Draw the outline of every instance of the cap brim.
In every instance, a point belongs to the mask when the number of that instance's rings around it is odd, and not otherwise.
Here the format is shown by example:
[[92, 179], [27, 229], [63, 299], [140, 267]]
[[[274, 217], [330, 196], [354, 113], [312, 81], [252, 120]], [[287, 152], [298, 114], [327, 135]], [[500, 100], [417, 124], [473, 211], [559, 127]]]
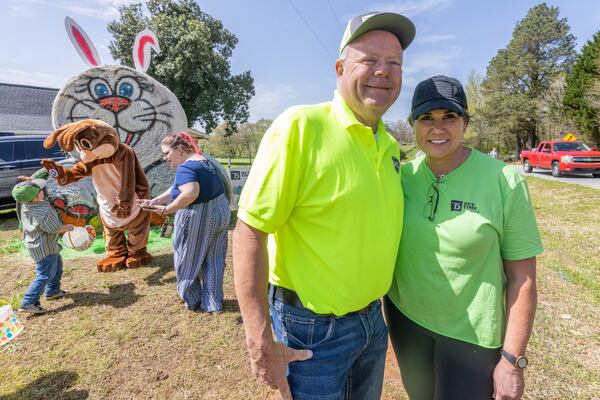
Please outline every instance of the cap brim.
[[31, 183], [35, 184], [38, 188], [43, 189], [45, 188], [46, 184], [47, 181], [43, 179], [34, 179], [30, 181]]
[[437, 109], [444, 109], [448, 110], [453, 111], [463, 116], [465, 115], [465, 109], [459, 104], [451, 100], [447, 99], [433, 99], [422, 104], [414, 108], [410, 115], [411, 120], [416, 120], [421, 114]]
[[402, 49], [405, 50], [412, 42], [416, 34], [416, 29], [413, 23], [407, 18], [401, 15], [394, 13], [379, 13], [370, 17], [361, 24], [350, 36], [340, 49], [340, 53], [345, 47], [357, 38], [367, 32], [373, 30], [382, 30], [387, 31], [393, 34], [399, 39]]

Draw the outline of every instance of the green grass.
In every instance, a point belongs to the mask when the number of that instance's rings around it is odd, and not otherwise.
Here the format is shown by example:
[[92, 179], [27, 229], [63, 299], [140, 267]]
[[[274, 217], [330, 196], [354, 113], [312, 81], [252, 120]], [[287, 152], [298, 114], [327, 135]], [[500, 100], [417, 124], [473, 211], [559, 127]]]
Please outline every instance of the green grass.
[[[252, 379], [245, 344], [243, 327], [233, 288], [231, 258], [228, 254], [224, 288], [226, 313], [216, 316], [186, 311], [177, 296], [171, 248], [157, 246], [152, 251], [154, 259], [150, 265], [137, 269], [104, 274], [96, 272], [95, 264], [103, 255], [93, 253], [66, 260], [62, 286], [71, 293], [65, 298], [51, 302], [42, 300], [42, 304], [53, 311], [39, 317], [20, 318], [26, 328], [10, 348], [0, 353], [0, 400], [61, 399], [278, 399], [276, 393]], [[538, 260], [538, 309], [528, 352], [531, 364], [526, 373], [525, 399], [563, 400], [567, 399], [598, 400], [600, 391], [600, 269], [599, 263], [600, 235], [599, 190], [527, 177], [545, 250]], [[16, 307], [34, 275], [33, 263], [20, 252], [0, 254], [0, 304], [11, 304]], [[407, 399], [391, 348], [388, 355], [382, 399]], [[14, 220], [0, 220], [0, 243], [15, 242], [19, 238]]]
[[[234, 167], [247, 167], [251, 166], [251, 163], [249, 158], [232, 158], [231, 161], [231, 166]], [[227, 168], [229, 164], [229, 159], [227, 158], [217, 158], [217, 159], [223, 166]], [[253, 158], [252, 161], [254, 160]]]
[[407, 144], [405, 145], [400, 145], [401, 151], [405, 153], [406, 160], [409, 161], [414, 159], [416, 154], [420, 149], [419, 148], [416, 144]]

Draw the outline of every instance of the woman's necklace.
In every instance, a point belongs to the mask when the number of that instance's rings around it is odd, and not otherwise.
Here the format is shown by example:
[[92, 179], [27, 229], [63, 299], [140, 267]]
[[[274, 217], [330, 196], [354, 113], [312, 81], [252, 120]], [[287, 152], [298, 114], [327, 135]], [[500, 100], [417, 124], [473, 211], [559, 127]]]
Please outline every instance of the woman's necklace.
[[427, 161], [431, 171], [433, 172], [437, 179], [436, 180], [438, 181], [457, 168], [467, 159], [470, 153], [470, 149], [462, 145], [462, 149], [460, 154], [456, 161], [450, 163], [450, 167], [444, 166], [446, 167], [436, 168], [432, 167], [429, 161]]

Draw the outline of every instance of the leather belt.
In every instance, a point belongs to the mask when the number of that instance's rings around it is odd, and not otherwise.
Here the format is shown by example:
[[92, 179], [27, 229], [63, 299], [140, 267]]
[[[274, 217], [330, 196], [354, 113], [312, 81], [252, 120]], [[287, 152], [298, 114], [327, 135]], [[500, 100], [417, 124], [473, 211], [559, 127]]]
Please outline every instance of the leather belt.
[[[302, 303], [296, 292], [286, 288], [272, 285], [269, 285], [269, 294], [272, 299], [276, 299], [287, 305], [298, 308], [308, 310]], [[375, 300], [363, 308], [359, 310], [348, 313], [342, 316], [353, 314], [367, 314], [372, 306], [380, 300]], [[315, 313], [315, 314], [325, 316], [337, 316], [334, 314], [319, 314]]]

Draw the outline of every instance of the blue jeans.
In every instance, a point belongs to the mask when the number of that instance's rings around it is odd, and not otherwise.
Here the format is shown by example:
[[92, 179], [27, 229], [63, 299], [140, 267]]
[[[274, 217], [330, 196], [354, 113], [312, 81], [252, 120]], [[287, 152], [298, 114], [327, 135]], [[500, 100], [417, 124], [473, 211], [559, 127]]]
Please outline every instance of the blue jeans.
[[288, 382], [294, 399], [329, 400], [356, 399], [363, 400], [380, 399], [381, 395], [388, 340], [388, 331], [383, 319], [380, 301], [375, 302], [366, 314], [352, 313], [342, 317], [318, 315], [308, 310], [289, 306], [270, 296], [270, 307], [272, 326], [276, 341], [295, 349], [311, 349], [314, 356], [308, 360], [290, 363], [288, 369]]
[[36, 276], [24, 297], [22, 302], [22, 306], [34, 304], [38, 302], [44, 289], [47, 297], [60, 291], [60, 283], [63, 271], [63, 264], [60, 254], [52, 254], [35, 263], [36, 271]]

